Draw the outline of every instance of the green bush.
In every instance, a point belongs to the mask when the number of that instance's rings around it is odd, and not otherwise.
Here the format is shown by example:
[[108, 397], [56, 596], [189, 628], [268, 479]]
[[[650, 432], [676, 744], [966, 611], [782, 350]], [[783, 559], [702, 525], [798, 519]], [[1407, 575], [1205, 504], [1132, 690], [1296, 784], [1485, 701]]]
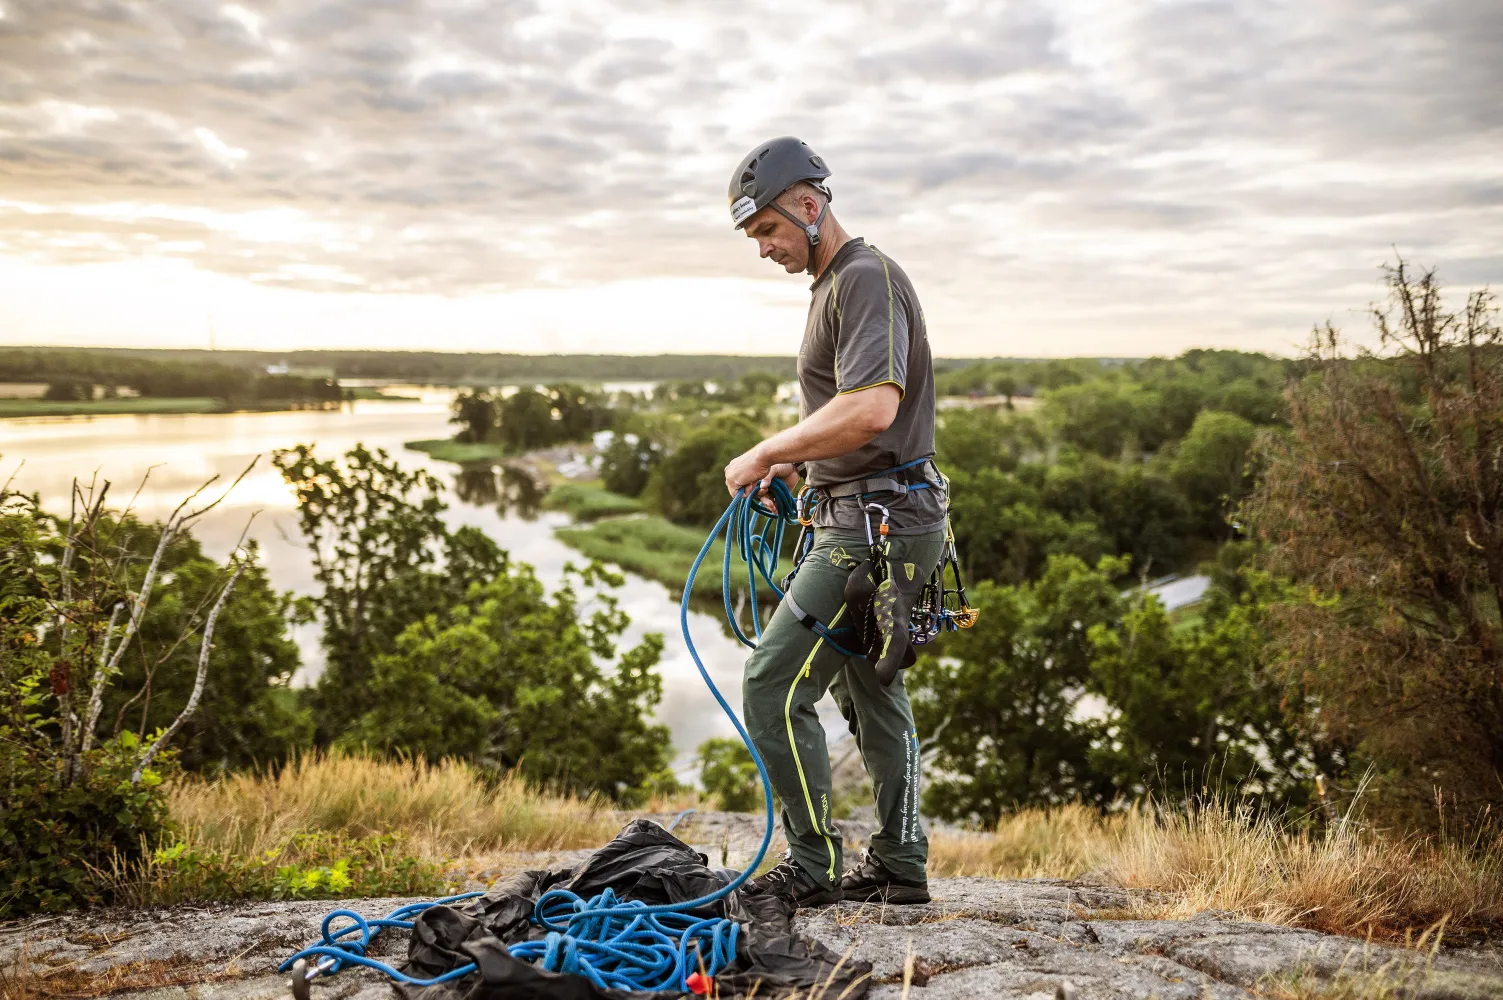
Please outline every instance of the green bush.
[[754, 422], [739, 414], [721, 414], [700, 429], [688, 435], [674, 452], [663, 459], [654, 471], [647, 490], [662, 515], [676, 524], [712, 526], [725, 510], [730, 498], [724, 483], [724, 468], [733, 459], [757, 444], [763, 436]]
[[740, 739], [724, 738], [711, 738], [701, 743], [697, 753], [700, 781], [707, 795], [711, 796], [724, 811], [749, 812], [757, 810], [763, 803], [763, 791], [758, 770], [750, 753]]
[[612, 492], [629, 497], [638, 497], [647, 485], [652, 470], [661, 458], [661, 451], [656, 445], [633, 434], [617, 433], [602, 454], [601, 474], [605, 487]]
[[276, 900], [445, 895], [458, 890], [461, 879], [441, 864], [407, 855], [401, 837], [389, 834], [355, 838], [325, 831], [298, 833], [279, 849], [246, 858], [221, 848], [197, 847], [188, 839], [159, 849], [121, 875], [119, 897], [141, 906], [249, 899]]
[[0, 763], [5, 779], [0, 786], [0, 920], [29, 913], [113, 902], [114, 896], [106, 874], [119, 862], [129, 863], [140, 858], [146, 844], [157, 841], [168, 828], [166, 796], [162, 787], [163, 772], [172, 770], [170, 752], [157, 757], [158, 770], [147, 770], [135, 787], [129, 781], [140, 746], [134, 734], [128, 732], [81, 756], [78, 777], [65, 783], [60, 759], [0, 737]]

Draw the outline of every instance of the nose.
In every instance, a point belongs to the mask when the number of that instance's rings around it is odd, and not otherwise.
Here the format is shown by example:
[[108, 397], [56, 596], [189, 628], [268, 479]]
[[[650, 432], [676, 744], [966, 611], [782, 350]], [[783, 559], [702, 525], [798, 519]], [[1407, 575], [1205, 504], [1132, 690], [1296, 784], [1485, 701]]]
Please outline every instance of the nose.
[[774, 249], [774, 245], [769, 242], [759, 242], [760, 257], [764, 259], [770, 255]]

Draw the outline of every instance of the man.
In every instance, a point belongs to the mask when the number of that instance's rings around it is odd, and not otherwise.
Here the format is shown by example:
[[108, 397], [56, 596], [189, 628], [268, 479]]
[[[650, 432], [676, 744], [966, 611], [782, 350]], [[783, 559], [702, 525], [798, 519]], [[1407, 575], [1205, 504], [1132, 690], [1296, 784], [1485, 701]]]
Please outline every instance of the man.
[[[846, 656], [806, 621], [836, 629], [847, 612], [843, 592], [854, 561], [868, 551], [866, 503], [879, 502], [889, 513], [890, 564], [926, 579], [942, 554], [947, 500], [944, 482], [930, 459], [934, 451], [935, 400], [931, 357], [921, 305], [905, 273], [874, 246], [847, 234], [830, 210], [827, 166], [804, 142], [785, 136], [757, 146], [732, 176], [729, 193], [733, 223], [788, 272], [813, 275], [811, 304], [797, 364], [802, 420], [733, 460], [724, 470], [728, 490], [765, 489], [775, 476], [794, 488], [801, 473], [816, 495], [814, 548], [803, 561], [788, 594], [793, 599], [780, 604], [746, 666], [743, 691], [745, 721], [783, 805], [782, 824], [790, 849], [783, 862], [749, 884], [753, 892], [776, 892], [802, 907], [841, 901], [927, 902], [927, 841], [918, 816], [919, 746], [902, 677], [883, 686], [868, 660]], [[842, 839], [830, 816], [832, 785], [826, 740], [814, 706], [829, 688], [854, 737], [873, 785], [880, 826], [858, 865], [841, 875]]]

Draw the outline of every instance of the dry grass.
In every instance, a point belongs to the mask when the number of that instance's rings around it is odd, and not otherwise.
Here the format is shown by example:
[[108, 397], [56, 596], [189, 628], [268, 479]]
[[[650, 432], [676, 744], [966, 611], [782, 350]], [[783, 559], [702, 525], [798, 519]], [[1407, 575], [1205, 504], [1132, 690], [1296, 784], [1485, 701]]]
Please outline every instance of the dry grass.
[[935, 832], [930, 837], [929, 875], [941, 877], [975, 875], [998, 878], [1071, 877], [1100, 866], [1111, 847], [1121, 840], [1129, 824], [1140, 819], [1136, 810], [1103, 816], [1097, 810], [1074, 804], [1049, 809], [1025, 808], [1003, 818], [994, 831], [971, 833]]
[[171, 816], [196, 846], [224, 849], [246, 857], [280, 849], [299, 833], [324, 830], [359, 837], [387, 833], [400, 835], [404, 850], [427, 859], [461, 859], [494, 852], [550, 851], [599, 846], [615, 834], [618, 824], [603, 801], [545, 794], [512, 776], [488, 784], [475, 769], [456, 761], [389, 760], [360, 756], [312, 754], [296, 759], [278, 771], [237, 774], [209, 781], [185, 781], [172, 790]]
[[[1115, 885], [1155, 891], [1154, 915], [1181, 916], [1207, 909], [1232, 911], [1248, 918], [1345, 934], [1398, 938], [1446, 919], [1453, 930], [1503, 925], [1503, 839], [1460, 845], [1444, 841], [1387, 838], [1362, 832], [1353, 823], [1326, 834], [1297, 830], [1223, 802], [1176, 810], [1136, 807], [1104, 815], [1079, 805], [1019, 810], [988, 833], [935, 833], [931, 839], [932, 876], [1075, 877], [1090, 870]], [[278, 771], [183, 783], [173, 791], [172, 812], [193, 845], [248, 856], [281, 850], [302, 832], [325, 831], [354, 837], [396, 833], [404, 852], [423, 859], [451, 861], [468, 870], [516, 867], [505, 858], [520, 852], [553, 852], [596, 847], [610, 839], [623, 819], [603, 802], [543, 794], [515, 778], [489, 783], [464, 763], [379, 760], [365, 757], [309, 755]], [[652, 803], [648, 811], [668, 812], [694, 804], [687, 799]]]
[[995, 877], [1073, 877], [1094, 870], [1116, 885], [1168, 894], [1165, 916], [1184, 916], [1206, 909], [1228, 910], [1257, 920], [1345, 934], [1399, 937], [1447, 920], [1453, 928], [1503, 924], [1503, 840], [1464, 845], [1423, 839], [1397, 840], [1365, 833], [1350, 823], [1324, 835], [1290, 828], [1220, 802], [1181, 810], [1130, 809], [1104, 816], [1078, 806], [1024, 810], [1003, 819], [995, 832], [980, 834], [936, 834], [931, 840], [931, 873], [939, 875], [985, 875]]

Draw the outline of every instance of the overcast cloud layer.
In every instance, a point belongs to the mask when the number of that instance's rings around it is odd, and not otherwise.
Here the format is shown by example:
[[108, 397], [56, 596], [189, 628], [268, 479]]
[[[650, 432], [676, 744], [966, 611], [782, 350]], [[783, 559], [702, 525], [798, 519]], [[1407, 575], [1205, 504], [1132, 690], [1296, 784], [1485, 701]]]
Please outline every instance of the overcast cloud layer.
[[[261, 2], [0, 0], [0, 260], [48, 267], [168, 258], [254, 285], [360, 298], [375, 292], [421, 315], [414, 303], [621, 284], [641, 309], [640, 279], [747, 279], [701, 286], [728, 292], [676, 298], [685, 281], [663, 285], [661, 316], [623, 350], [747, 349], [704, 339], [720, 302], [729, 312], [760, 296], [792, 324], [765, 348], [787, 353], [797, 341], [800, 283], [765, 263], [729, 224], [724, 191], [731, 167], [754, 142], [783, 132], [804, 136], [832, 165], [836, 210], [851, 231], [877, 242], [915, 277], [941, 354], [1153, 354], [1195, 345], [1290, 350], [1315, 320], [1342, 321], [1377, 293], [1377, 267], [1394, 248], [1463, 287], [1503, 278], [1503, 9], [1497, 0], [1133, 3], [1117, 0], [993, 4], [542, 2]], [[71, 336], [11, 300], [23, 341]], [[496, 349], [582, 349], [563, 331], [560, 342], [495, 342]], [[414, 332], [410, 346], [446, 346]]]

